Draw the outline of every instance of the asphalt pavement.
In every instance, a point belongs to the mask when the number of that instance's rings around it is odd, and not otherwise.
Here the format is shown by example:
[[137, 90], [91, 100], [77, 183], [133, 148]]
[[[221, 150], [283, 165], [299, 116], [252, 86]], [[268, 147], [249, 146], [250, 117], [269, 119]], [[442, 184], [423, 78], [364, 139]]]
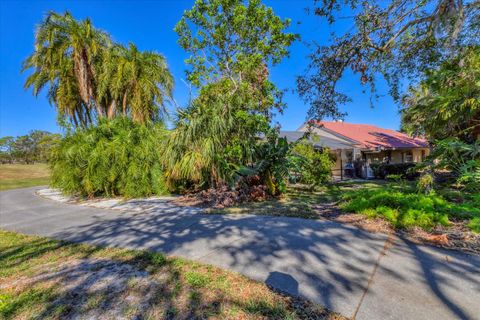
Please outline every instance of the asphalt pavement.
[[414, 244], [394, 236], [369, 233], [352, 226], [331, 221], [248, 215], [209, 215], [195, 209], [175, 206], [167, 200], [159, 200], [155, 207], [143, 210], [110, 210], [62, 203], [42, 198], [35, 194], [37, 187], [0, 192], [0, 228], [18, 232], [98, 245], [151, 250], [198, 261], [235, 271], [294, 295], [299, 295], [327, 307], [348, 317], [359, 319], [480, 319], [480, 256], [469, 255], [454, 251]]

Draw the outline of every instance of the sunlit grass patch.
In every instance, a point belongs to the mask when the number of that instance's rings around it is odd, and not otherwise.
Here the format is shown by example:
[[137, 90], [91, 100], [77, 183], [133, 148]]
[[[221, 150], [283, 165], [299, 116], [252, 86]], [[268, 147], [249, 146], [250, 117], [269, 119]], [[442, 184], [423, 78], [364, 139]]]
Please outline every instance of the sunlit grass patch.
[[0, 190], [5, 190], [43, 185], [48, 185], [50, 181], [50, 171], [47, 164], [39, 163], [35, 164], [0, 164]]

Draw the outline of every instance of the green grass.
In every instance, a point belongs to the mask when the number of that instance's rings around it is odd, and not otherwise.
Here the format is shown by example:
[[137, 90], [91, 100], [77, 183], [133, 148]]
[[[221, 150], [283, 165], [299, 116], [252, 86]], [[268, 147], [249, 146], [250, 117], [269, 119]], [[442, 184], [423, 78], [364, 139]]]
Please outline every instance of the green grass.
[[[457, 202], [447, 198], [438, 193], [425, 194], [417, 192], [412, 186], [404, 184], [393, 183], [377, 188], [364, 188], [345, 192], [341, 195], [340, 208], [345, 211], [359, 213], [371, 217], [381, 217], [390, 222], [393, 227], [398, 228], [406, 228], [417, 226], [428, 231], [439, 225], [448, 226], [452, 219], [466, 221], [468, 226], [474, 231], [479, 232], [478, 220], [480, 217], [480, 197], [477, 195], [463, 195], [461, 200], [457, 197]], [[445, 189], [442, 193], [446, 194]]]
[[41, 185], [48, 185], [50, 181], [50, 171], [47, 164], [38, 163], [36, 164], [4, 164], [0, 165], [0, 190], [5, 190], [29, 187]]
[[[95, 318], [108, 318], [113, 310], [128, 318], [164, 318], [175, 319], [198, 318], [263, 319], [267, 318], [286, 319], [345, 319], [340, 316], [330, 312], [322, 307], [277, 293], [261, 283], [249, 279], [236, 273], [178, 258], [167, 257], [159, 253], [113, 248], [103, 248], [82, 244], [75, 244], [57, 241], [41, 237], [30, 236], [0, 230], [0, 315], [0, 319], [27, 319], [31, 318], [54, 319], [62, 319], [80, 315]], [[115, 290], [103, 285], [115, 279]], [[119, 287], [117, 281], [124, 281], [124, 285]]]

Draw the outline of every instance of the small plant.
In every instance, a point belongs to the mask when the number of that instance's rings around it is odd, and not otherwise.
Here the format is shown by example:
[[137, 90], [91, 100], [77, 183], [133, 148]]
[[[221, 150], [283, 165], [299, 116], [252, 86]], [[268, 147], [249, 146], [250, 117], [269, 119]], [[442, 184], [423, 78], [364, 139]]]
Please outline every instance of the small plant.
[[471, 219], [468, 225], [469, 228], [476, 233], [480, 233], [480, 217], [476, 217], [472, 219]]
[[388, 174], [385, 178], [387, 181], [398, 182], [403, 180], [403, 178], [401, 174]]
[[305, 142], [302, 141], [294, 145], [291, 152], [294, 166], [296, 180], [309, 185], [313, 188], [327, 182], [331, 179], [332, 172], [331, 169], [334, 164], [334, 162], [330, 154], [328, 149], [317, 150], [311, 143]]
[[195, 288], [200, 288], [204, 287], [208, 284], [209, 280], [208, 277], [200, 273], [194, 271], [190, 271], [185, 274], [185, 277], [188, 284]]
[[433, 187], [434, 181], [433, 175], [428, 173], [421, 176], [417, 183], [417, 190], [426, 194], [427, 194], [433, 191]]

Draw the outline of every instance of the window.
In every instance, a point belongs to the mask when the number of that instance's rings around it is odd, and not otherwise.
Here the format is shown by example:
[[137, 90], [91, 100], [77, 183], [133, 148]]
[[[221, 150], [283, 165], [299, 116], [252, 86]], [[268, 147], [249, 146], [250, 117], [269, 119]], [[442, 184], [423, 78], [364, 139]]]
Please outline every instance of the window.
[[408, 151], [404, 153], [404, 162], [413, 162], [413, 153], [410, 151]]
[[346, 158], [346, 162], [348, 163], [352, 163], [353, 161], [353, 151], [349, 150], [348, 149], [345, 153]]

